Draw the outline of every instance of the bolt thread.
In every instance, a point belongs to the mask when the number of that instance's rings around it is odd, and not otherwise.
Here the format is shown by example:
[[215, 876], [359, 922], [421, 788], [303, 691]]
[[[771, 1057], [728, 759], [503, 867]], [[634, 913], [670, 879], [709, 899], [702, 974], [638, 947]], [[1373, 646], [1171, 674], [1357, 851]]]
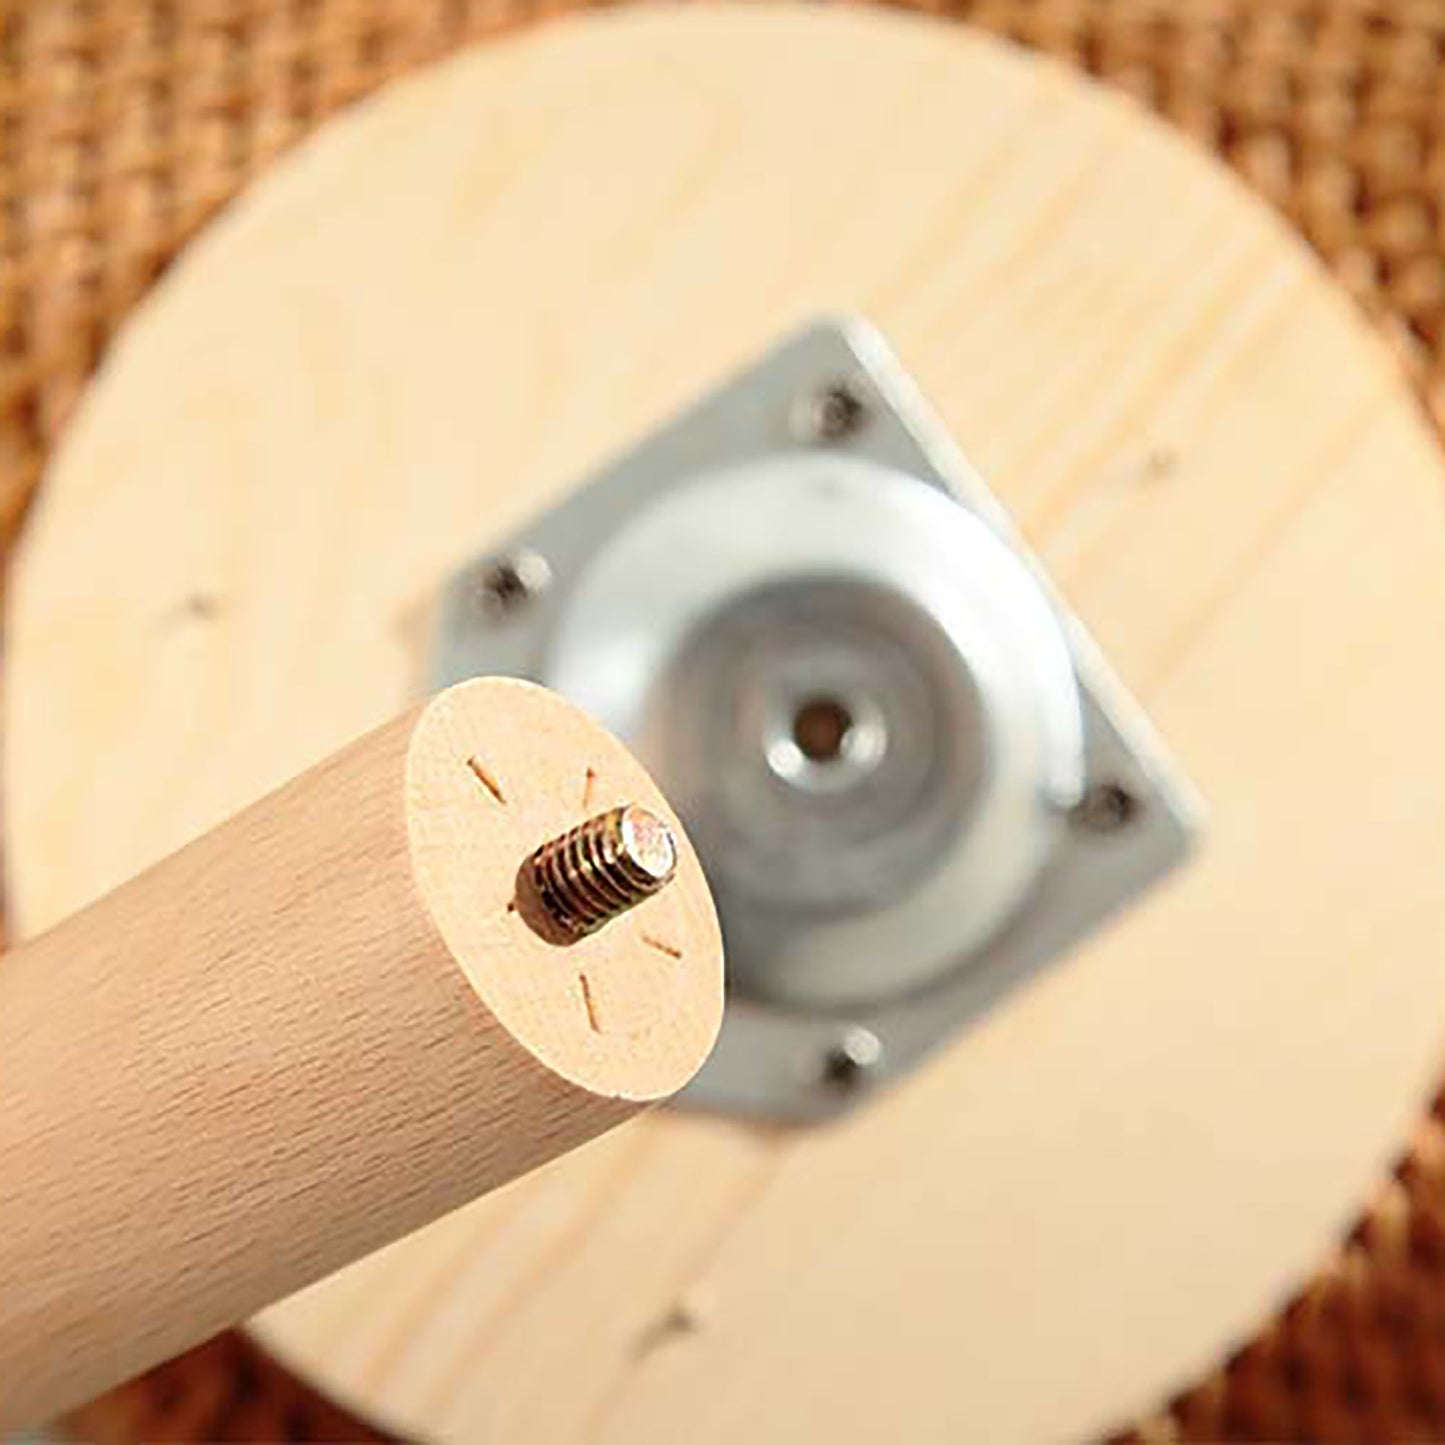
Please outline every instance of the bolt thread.
[[668, 826], [648, 811], [629, 804], [591, 818], [542, 846], [529, 858], [530, 875], [538, 898], [553, 923], [574, 938], [589, 934], [659, 891], [672, 879], [676, 863], [676, 845]]

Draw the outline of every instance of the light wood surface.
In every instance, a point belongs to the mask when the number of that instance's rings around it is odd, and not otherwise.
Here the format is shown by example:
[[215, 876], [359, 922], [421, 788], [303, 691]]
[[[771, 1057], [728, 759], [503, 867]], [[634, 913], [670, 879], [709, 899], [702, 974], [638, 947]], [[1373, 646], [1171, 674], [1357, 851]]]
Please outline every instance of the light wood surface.
[[796, 1135], [670, 1112], [656, 1114], [263, 1315], [259, 1335], [344, 1398], [421, 1437], [622, 1444], [1081, 1439], [1150, 1407], [1241, 1339], [1326, 1253], [1403, 1143], [1443, 1058], [1445, 898], [1439, 866], [1445, 685], [1433, 664], [1445, 615], [1442, 466], [1403, 385], [1363, 324], [1277, 223], [1211, 163], [1118, 98], [955, 26], [854, 9], [773, 6], [636, 10], [556, 23], [481, 50], [364, 105], [281, 166], [193, 249], [141, 312], [94, 387], [49, 478], [12, 592], [6, 698], [7, 861], [18, 918], [35, 929], [404, 702], [415, 678], [411, 620], [439, 577], [679, 405], [816, 313], [858, 308], [881, 326], [1180, 755], [1211, 809], [1205, 850], [1189, 872], [846, 1125]]
[[[373, 732], [6, 958], [0, 966], [0, 1055], [6, 1066], [0, 1142], [8, 1182], [0, 1206], [0, 1428], [35, 1424], [605, 1131], [685, 1084], [706, 1056], [722, 1013], [721, 942], [696, 856], [679, 831], [679, 872], [662, 892], [573, 945], [546, 941], [513, 905], [519, 866], [535, 847], [580, 822], [585, 779], [592, 809], [632, 800], [672, 819], [653, 784], [624, 748], [569, 704], [527, 683], [487, 680], [463, 684]], [[654, 935], [670, 945], [665, 957], [644, 941]]]

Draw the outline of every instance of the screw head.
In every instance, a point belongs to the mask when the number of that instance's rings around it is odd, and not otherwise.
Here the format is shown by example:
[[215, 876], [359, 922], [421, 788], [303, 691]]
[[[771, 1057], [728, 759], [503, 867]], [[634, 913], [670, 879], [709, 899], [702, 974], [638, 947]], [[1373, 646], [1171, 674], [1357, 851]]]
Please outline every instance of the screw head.
[[822, 1079], [826, 1086], [837, 1092], [854, 1092], [865, 1084], [881, 1065], [883, 1056], [883, 1044], [872, 1031], [860, 1026], [852, 1026], [826, 1052], [823, 1060]]
[[545, 558], [533, 551], [522, 551], [490, 559], [481, 570], [478, 587], [481, 604], [494, 617], [509, 616], [527, 605], [547, 589], [552, 579], [551, 569]]
[[800, 401], [794, 419], [794, 429], [802, 440], [813, 443], [840, 441], [857, 433], [868, 422], [868, 405], [854, 383], [846, 379], [838, 379]]
[[1089, 785], [1071, 812], [1071, 819], [1078, 827], [1096, 834], [1114, 833], [1126, 827], [1135, 820], [1141, 805], [1136, 796], [1118, 781], [1104, 781]]

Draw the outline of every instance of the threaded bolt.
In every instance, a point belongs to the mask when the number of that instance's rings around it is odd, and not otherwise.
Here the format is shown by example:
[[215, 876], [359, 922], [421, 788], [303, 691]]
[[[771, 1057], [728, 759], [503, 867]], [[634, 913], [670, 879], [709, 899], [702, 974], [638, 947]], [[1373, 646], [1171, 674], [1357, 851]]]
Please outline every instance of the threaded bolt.
[[524, 864], [536, 896], [551, 922], [571, 939], [581, 938], [655, 894], [670, 882], [676, 872], [678, 852], [675, 838], [665, 821], [638, 805], [628, 804], [595, 816], [539, 847]]

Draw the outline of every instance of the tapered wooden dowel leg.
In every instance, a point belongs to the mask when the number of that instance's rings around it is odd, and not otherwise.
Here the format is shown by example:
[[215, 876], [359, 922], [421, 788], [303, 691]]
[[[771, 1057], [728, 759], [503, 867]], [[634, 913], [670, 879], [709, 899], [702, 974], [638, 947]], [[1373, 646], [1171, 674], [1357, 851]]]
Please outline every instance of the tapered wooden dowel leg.
[[[459, 686], [357, 742], [0, 963], [0, 1426], [32, 1424], [606, 1130], [685, 1083], [707, 1054], [721, 1014], [721, 947], [715, 917], [696, 859], [664, 800], [623, 747], [557, 697], [520, 682], [482, 681]], [[663, 886], [581, 938], [553, 929], [518, 897], [524, 861], [540, 846], [601, 809], [634, 803], [672, 832], [677, 859]]]

